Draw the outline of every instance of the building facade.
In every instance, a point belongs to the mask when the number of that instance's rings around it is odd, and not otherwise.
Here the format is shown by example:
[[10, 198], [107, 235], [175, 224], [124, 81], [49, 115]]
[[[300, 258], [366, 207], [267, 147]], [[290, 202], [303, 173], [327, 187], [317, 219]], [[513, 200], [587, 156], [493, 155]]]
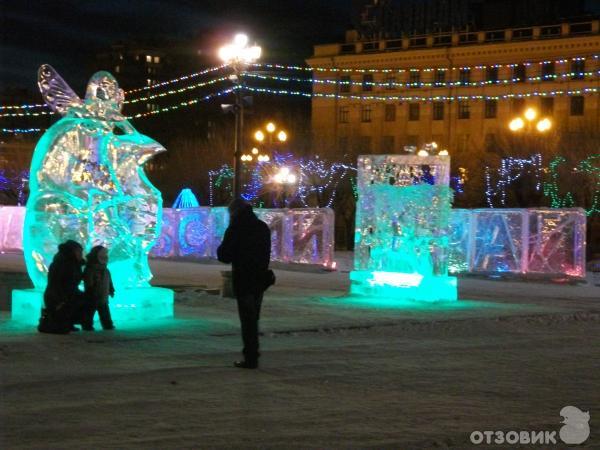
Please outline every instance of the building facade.
[[534, 107], [540, 116], [551, 120], [552, 132], [579, 133], [600, 127], [599, 79], [600, 63], [600, 20], [592, 19], [581, 22], [484, 31], [439, 33], [382, 40], [364, 41], [356, 31], [347, 32], [346, 43], [315, 46], [313, 55], [307, 62], [313, 69], [312, 129], [314, 150], [333, 159], [351, 158], [362, 153], [401, 153], [409, 146], [420, 146], [433, 141], [450, 151], [451, 155], [471, 155], [486, 151], [501, 152], [500, 136], [507, 133], [509, 122], [530, 107]]

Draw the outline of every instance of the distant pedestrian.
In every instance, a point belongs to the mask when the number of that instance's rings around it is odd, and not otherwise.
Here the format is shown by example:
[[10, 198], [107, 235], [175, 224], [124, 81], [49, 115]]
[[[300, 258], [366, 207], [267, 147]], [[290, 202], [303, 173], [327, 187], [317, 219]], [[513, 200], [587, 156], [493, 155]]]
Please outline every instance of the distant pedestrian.
[[82, 321], [84, 302], [84, 297], [78, 286], [82, 281], [83, 248], [80, 244], [72, 240], [68, 240], [58, 246], [58, 251], [49, 267], [48, 274], [48, 283], [44, 293], [44, 304], [38, 330], [45, 333], [67, 334], [71, 331], [79, 331], [74, 325]]
[[229, 206], [230, 221], [222, 242], [217, 251], [219, 261], [232, 264], [232, 272], [233, 288], [237, 301], [243, 342], [244, 346], [243, 351], [244, 360], [235, 362], [235, 367], [253, 369], [258, 368], [259, 352], [259, 335], [258, 324], [263, 296], [264, 292], [268, 286], [274, 283], [274, 274], [269, 269], [271, 245], [270, 231], [267, 225], [256, 217], [250, 204], [240, 199], [236, 199]]
[[93, 331], [93, 319], [97, 310], [101, 325], [104, 330], [112, 330], [115, 328], [111, 317], [109, 306], [109, 296], [113, 297], [115, 292], [110, 272], [107, 266], [108, 262], [108, 250], [102, 246], [94, 246], [86, 258], [86, 265], [83, 276], [85, 289], [86, 305], [83, 325], [83, 329], [87, 331]]

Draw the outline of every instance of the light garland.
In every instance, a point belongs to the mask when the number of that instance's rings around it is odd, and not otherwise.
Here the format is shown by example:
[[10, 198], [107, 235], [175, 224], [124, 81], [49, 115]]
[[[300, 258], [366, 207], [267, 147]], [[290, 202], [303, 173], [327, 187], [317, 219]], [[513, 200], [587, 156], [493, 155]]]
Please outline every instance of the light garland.
[[[491, 81], [486, 80], [470, 82], [465, 83], [460, 81], [438, 82], [375, 82], [349, 81], [343, 81], [335, 79], [304, 78], [272, 75], [267, 75], [247, 72], [242, 75], [243, 77], [284, 82], [306, 82], [314, 84], [320, 84], [340, 86], [367, 86], [391, 89], [392, 88], [419, 88], [478, 87], [482, 87], [494, 85], [505, 85], [519, 83], [523, 81], [518, 78], [514, 78]], [[523, 82], [535, 82], [543, 80], [562, 78], [563, 79], [568, 79], [575, 75], [586, 77], [590, 77], [600, 75], [600, 70], [587, 72], [573, 72], [557, 75], [551, 75], [531, 77], [526, 78]]]
[[2, 133], [11, 134], [21, 134], [34, 133], [42, 131], [42, 129], [38, 128], [30, 128], [26, 129], [14, 128], [15, 129], [9, 128], [2, 128], [0, 130]]
[[406, 68], [387, 69], [373, 68], [351, 68], [329, 67], [316, 67], [289, 65], [258, 63], [253, 64], [254, 67], [282, 70], [317, 72], [328, 72], [349, 73], [353, 72], [360, 73], [389, 73], [420, 72], [446, 71], [463, 70], [478, 70], [490, 68], [513, 68], [517, 66], [523, 65], [527, 67], [534, 65], [561, 64], [573, 61], [584, 61], [588, 59], [598, 60], [600, 55], [595, 54], [587, 56], [579, 56], [554, 60], [548, 60], [532, 61], [506, 64], [479, 65], [471, 66], [431, 67], [421, 68], [416, 67]]
[[490, 208], [494, 208], [494, 198], [499, 197], [500, 206], [506, 206], [506, 200], [507, 188], [515, 181], [523, 176], [526, 170], [531, 169], [536, 179], [535, 191], [540, 191], [542, 186], [541, 176], [542, 166], [542, 158], [541, 154], [535, 154], [528, 158], [514, 158], [512, 157], [502, 158], [500, 168], [496, 170], [499, 179], [496, 185], [496, 189], [493, 188], [491, 174], [492, 170], [488, 167], [485, 168], [486, 198], [487, 203]]
[[124, 101], [124, 104], [133, 104], [139, 102], [151, 100], [167, 96], [181, 93], [198, 88], [212, 85], [221, 82], [226, 81], [230, 78], [227, 76], [217, 78], [209, 81], [201, 82], [178, 89], [166, 91], [161, 93], [133, 99]]
[[124, 92], [126, 94], [131, 94], [147, 90], [156, 89], [162, 87], [191, 79], [210, 73], [221, 70], [229, 65], [227, 64], [222, 64], [222, 65], [209, 68], [192, 74], [184, 75], [180, 77], [143, 87], [129, 90]]
[[[543, 190], [544, 195], [550, 198], [551, 208], [563, 208], [574, 207], [576, 204], [574, 196], [571, 192], [567, 192], [564, 196], [560, 196], [559, 176], [557, 171], [558, 167], [567, 161], [565, 157], [559, 156], [552, 160], [549, 166], [549, 181], [544, 183]], [[600, 155], [592, 155], [580, 162], [572, 171], [573, 174], [582, 173], [592, 177], [592, 182], [594, 189], [590, 206], [585, 209], [587, 216], [592, 216], [600, 213]]]
[[313, 93], [283, 89], [260, 88], [248, 86], [244, 86], [243, 89], [252, 92], [279, 95], [286, 95], [308, 97], [317, 97], [335, 99], [363, 100], [388, 101], [425, 102], [436, 101], [452, 101], [475, 100], [503, 100], [515, 98], [548, 97], [582, 95], [599, 92], [600, 88], [589, 87], [573, 90], [556, 90], [539, 92], [513, 93], [498, 95], [467, 95], [445, 96], [441, 95], [431, 96], [368, 95], [355, 95], [351, 94], [345, 95], [333, 93]]

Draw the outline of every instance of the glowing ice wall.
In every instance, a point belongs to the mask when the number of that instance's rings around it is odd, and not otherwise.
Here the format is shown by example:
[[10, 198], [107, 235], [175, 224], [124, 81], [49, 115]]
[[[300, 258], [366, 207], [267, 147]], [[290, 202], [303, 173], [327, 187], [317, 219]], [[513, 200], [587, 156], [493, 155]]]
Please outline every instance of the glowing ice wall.
[[[152, 276], [148, 263], [148, 254], [160, 231], [162, 208], [161, 194], [148, 180], [143, 170], [143, 164], [156, 154], [165, 150], [159, 143], [136, 131], [120, 112], [125, 95], [111, 74], [104, 72], [95, 73], [88, 83], [85, 100], [81, 100], [51, 66], [43, 65], [39, 71], [39, 86], [46, 103], [63, 117], [46, 131], [35, 148], [31, 165], [30, 194], [27, 204], [23, 232], [24, 258], [36, 291], [27, 294], [19, 293], [13, 300], [13, 316], [20, 317], [27, 308], [31, 307], [33, 317], [39, 317], [38, 301], [47, 281], [47, 271], [59, 244], [69, 239], [77, 241], [88, 251], [95, 245], [103, 245], [109, 249], [110, 267], [118, 297], [114, 316], [116, 320], [144, 315], [142, 309], [152, 316], [151, 303], [160, 297], [162, 316], [172, 300], [172, 292], [164, 290], [151, 289], [148, 284]], [[135, 292], [131, 288], [144, 288]]]
[[[299, 209], [254, 209], [257, 216], [267, 224], [271, 231], [271, 260], [279, 262], [316, 265], [331, 267], [333, 262], [334, 242], [334, 214], [330, 208], [301, 208]], [[216, 250], [220, 243], [228, 225], [228, 213], [226, 207], [200, 207], [176, 210], [172, 209], [163, 209], [163, 231], [156, 245], [152, 251], [152, 256], [163, 258], [181, 258], [193, 260], [216, 258]]]
[[356, 219], [354, 271], [350, 274], [352, 294], [387, 297], [403, 300], [444, 301], [456, 300], [456, 279], [447, 275], [448, 264], [449, 226], [452, 192], [449, 186], [449, 157], [443, 156], [366, 155], [358, 158], [358, 199]]

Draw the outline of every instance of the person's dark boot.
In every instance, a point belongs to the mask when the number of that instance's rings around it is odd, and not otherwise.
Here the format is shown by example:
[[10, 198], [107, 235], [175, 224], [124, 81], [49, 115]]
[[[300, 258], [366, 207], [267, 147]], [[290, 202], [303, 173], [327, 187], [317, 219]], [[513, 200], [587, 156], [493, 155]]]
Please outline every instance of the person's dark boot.
[[244, 360], [242, 361], [238, 361], [234, 362], [234, 367], [238, 368], [251, 369], [257, 369], [258, 367], [258, 361], [248, 361]]

